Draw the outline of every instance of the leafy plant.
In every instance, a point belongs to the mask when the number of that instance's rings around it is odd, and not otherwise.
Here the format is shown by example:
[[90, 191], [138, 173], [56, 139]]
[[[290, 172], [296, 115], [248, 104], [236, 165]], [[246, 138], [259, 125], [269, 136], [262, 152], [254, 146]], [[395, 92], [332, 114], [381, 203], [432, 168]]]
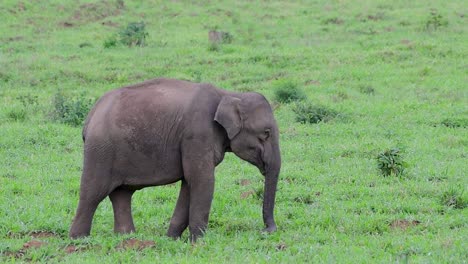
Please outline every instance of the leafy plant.
[[61, 91], [55, 94], [53, 100], [53, 104], [52, 119], [56, 121], [74, 126], [78, 126], [82, 125], [89, 111], [94, 103], [94, 99], [88, 98], [83, 94], [75, 97], [71, 97], [64, 95]]
[[299, 88], [297, 83], [293, 81], [289, 80], [279, 80], [281, 81], [277, 81], [274, 85], [274, 92], [275, 100], [282, 103], [289, 103], [295, 101], [300, 101], [306, 99], [306, 96], [304, 92]]
[[451, 128], [460, 128], [460, 127], [464, 128], [468, 127], [468, 120], [463, 118], [446, 118], [440, 123], [444, 126]]
[[442, 195], [440, 200], [442, 204], [448, 207], [451, 207], [455, 209], [463, 209], [467, 207], [468, 203], [468, 201], [464, 195], [464, 189], [460, 188], [451, 187], [451, 188], [444, 192]]
[[219, 44], [214, 42], [211, 42], [208, 47], [208, 51], [214, 51], [216, 52], [220, 50], [221, 48]]
[[145, 30], [145, 26], [146, 26], [144, 22], [132, 22], [127, 25], [127, 27], [122, 29], [118, 34], [120, 39], [119, 40], [121, 43], [130, 47], [135, 46], [144, 46], [146, 37], [148, 36], [148, 32]]
[[217, 31], [217, 27], [215, 27], [215, 29], [209, 31], [209, 40], [210, 42], [208, 47], [208, 51], [218, 51], [221, 49], [221, 45], [223, 44], [227, 44], [232, 43], [232, 42], [234, 38], [232, 34], [228, 32], [221, 31]]
[[448, 21], [445, 19], [443, 17], [436, 9], [431, 9], [431, 11], [429, 16], [427, 19], [425, 24], [426, 30], [437, 30], [441, 27], [444, 27], [448, 25]]
[[23, 121], [25, 120], [27, 115], [27, 111], [23, 108], [17, 108], [19, 109], [14, 109], [8, 112], [7, 115], [8, 118], [15, 121]]
[[79, 46], [79, 48], [92, 47], [93, 45], [92, 44], [88, 42], [83, 42], [85, 43], [80, 43]]
[[105, 40], [103, 44], [104, 48], [109, 48], [117, 46], [118, 42], [116, 36], [113, 36], [109, 37], [109, 38]]
[[360, 92], [366, 94], [370, 95], [374, 95], [375, 94], [375, 90], [372, 86], [366, 85], [368, 86], [360, 86]]
[[314, 104], [310, 102], [303, 102], [294, 104], [293, 110], [296, 115], [296, 121], [302, 123], [309, 123], [313, 124], [321, 122], [327, 122], [337, 116], [337, 112], [324, 106]]
[[401, 152], [398, 148], [393, 148], [385, 151], [379, 154], [378, 153], [377, 159], [378, 167], [381, 172], [383, 176], [387, 176], [394, 175], [398, 176], [402, 175], [406, 166], [406, 164], [403, 159]]
[[231, 33], [227, 32], [221, 32], [221, 35], [222, 43], [228, 44], [232, 43], [233, 39], [234, 41], [234, 37]]
[[33, 107], [38, 105], [38, 96], [36, 95], [27, 94], [25, 95], [21, 95], [16, 98], [22, 103], [22, 105], [26, 108]]

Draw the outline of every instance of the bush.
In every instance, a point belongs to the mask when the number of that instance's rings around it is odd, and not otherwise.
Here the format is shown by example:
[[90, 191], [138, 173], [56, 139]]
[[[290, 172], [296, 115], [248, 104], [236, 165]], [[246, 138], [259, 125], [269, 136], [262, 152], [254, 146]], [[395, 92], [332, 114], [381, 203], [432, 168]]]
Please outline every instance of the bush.
[[426, 30], [438, 30], [440, 27], [444, 27], [448, 25], [448, 21], [445, 19], [443, 17], [437, 10], [433, 9], [432, 9], [429, 16], [426, 21], [425, 26]]
[[78, 126], [82, 125], [89, 111], [93, 105], [95, 100], [94, 99], [86, 98], [84, 94], [74, 97], [69, 97], [65, 95], [61, 92], [55, 94], [53, 101], [53, 106], [54, 108], [51, 114], [53, 120], [74, 126]]
[[210, 51], [215, 52], [220, 51], [221, 48], [219, 44], [217, 43], [211, 42], [213, 43], [210, 43], [208, 47], [208, 51]]
[[366, 94], [370, 95], [374, 95], [375, 93], [375, 89], [371, 86], [360, 86], [360, 92]]
[[231, 33], [222, 31], [217, 31], [216, 28], [214, 29], [209, 31], [209, 41], [212, 43], [216, 43], [221, 44], [219, 43], [226, 44], [230, 44], [234, 40], [234, 36]]
[[128, 24], [126, 28], [122, 29], [118, 34], [119, 35], [119, 39], [121, 43], [130, 47], [135, 46], [144, 46], [145, 42], [145, 40], [148, 35], [147, 31], [145, 29], [145, 23], [143, 22], [133, 22]]
[[281, 103], [289, 103], [295, 101], [300, 101], [306, 99], [306, 96], [304, 92], [299, 88], [297, 83], [289, 80], [282, 80], [274, 84], [274, 92], [275, 100]]
[[27, 113], [25, 109], [23, 108], [17, 108], [19, 109], [14, 109], [8, 112], [7, 115], [8, 118], [15, 121], [20, 121], [20, 122], [25, 120], [27, 115]]
[[17, 97], [17, 98], [25, 108], [29, 108], [37, 106], [39, 102], [38, 100], [38, 96], [37, 95], [25, 94], [27, 95], [22, 95]]
[[116, 37], [114, 36], [112, 36], [110, 37], [104, 41], [104, 45], [103, 43], [104, 48], [109, 48], [117, 46], [117, 44], [118, 42]]
[[440, 123], [444, 126], [451, 128], [464, 128], [468, 127], [468, 119], [460, 118], [446, 118]]
[[440, 200], [442, 204], [448, 207], [451, 207], [455, 209], [462, 209], [466, 208], [468, 204], [468, 200], [464, 196], [464, 190], [461, 188], [455, 188], [453, 187], [443, 193]]
[[327, 122], [337, 116], [337, 112], [324, 106], [318, 105], [308, 102], [301, 103], [296, 103], [293, 108], [293, 110], [296, 115], [296, 121], [302, 123], [309, 123], [313, 124], [321, 122]]
[[398, 148], [394, 148], [385, 151], [379, 154], [378, 153], [377, 159], [378, 167], [381, 172], [382, 176], [388, 176], [393, 175], [398, 176], [402, 175], [406, 166], [406, 164], [403, 160], [403, 158], [399, 149]]

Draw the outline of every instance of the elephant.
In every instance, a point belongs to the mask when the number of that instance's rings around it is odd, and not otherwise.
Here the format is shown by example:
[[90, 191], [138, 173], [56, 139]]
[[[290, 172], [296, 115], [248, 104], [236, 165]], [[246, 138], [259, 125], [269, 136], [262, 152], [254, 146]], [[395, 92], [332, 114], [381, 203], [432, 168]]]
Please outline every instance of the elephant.
[[270, 104], [262, 94], [252, 92], [238, 93], [221, 89], [211, 84], [164, 78], [159, 78], [109, 91], [101, 97], [90, 111], [83, 127], [84, 154], [78, 206], [68, 235], [73, 239], [89, 236], [94, 214], [99, 203], [108, 196], [112, 204], [114, 216], [114, 232], [123, 234], [135, 232], [131, 209], [131, 200], [134, 192], [145, 187], [164, 185], [181, 181], [180, 193], [166, 235], [175, 239], [180, 238], [185, 229], [189, 229], [191, 242], [202, 236], [206, 230], [213, 196], [215, 179], [214, 174], [215, 167], [223, 161], [225, 152], [232, 152], [240, 158], [256, 166], [265, 178], [263, 204], [263, 221], [265, 225], [264, 231], [273, 233], [277, 229], [274, 218], [275, 197], [281, 165], [278, 127]]

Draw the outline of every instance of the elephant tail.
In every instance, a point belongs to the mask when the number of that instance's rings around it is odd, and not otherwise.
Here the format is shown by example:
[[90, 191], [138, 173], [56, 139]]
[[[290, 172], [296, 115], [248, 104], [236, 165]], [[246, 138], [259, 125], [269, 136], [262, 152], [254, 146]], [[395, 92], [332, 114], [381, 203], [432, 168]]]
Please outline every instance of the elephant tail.
[[90, 118], [89, 118], [91, 114], [90, 114], [86, 120], [84, 126], [83, 125], [82, 136], [83, 142], [85, 142], [86, 134], [86, 132], [89, 121]]
[[[90, 110], [83, 126], [82, 133], [82, 137], [84, 143], [85, 141], [87, 131], [88, 125], [95, 111], [97, 104], [97, 102], [94, 107]], [[99, 103], [99, 100], [98, 101]]]

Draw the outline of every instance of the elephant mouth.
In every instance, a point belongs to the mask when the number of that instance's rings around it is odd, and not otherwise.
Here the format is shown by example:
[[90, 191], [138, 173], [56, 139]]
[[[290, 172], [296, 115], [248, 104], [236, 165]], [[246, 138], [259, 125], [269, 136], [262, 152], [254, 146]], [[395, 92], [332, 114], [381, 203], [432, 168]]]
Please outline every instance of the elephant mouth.
[[266, 167], [264, 162], [262, 161], [260, 161], [260, 165], [259, 163], [258, 167], [262, 175], [265, 176], [266, 174]]

